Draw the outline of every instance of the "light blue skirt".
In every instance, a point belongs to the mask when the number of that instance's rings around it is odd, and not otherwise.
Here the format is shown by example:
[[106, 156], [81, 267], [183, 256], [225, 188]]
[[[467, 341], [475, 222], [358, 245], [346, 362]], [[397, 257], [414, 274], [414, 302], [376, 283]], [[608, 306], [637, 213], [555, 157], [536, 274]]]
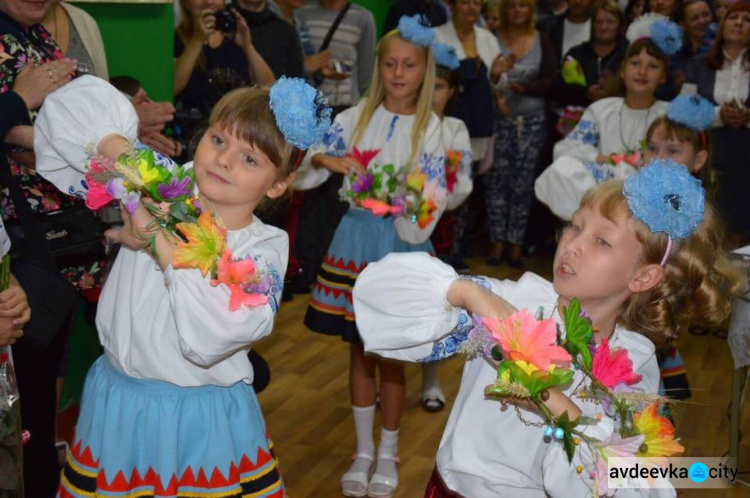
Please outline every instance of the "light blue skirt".
[[74, 442], [68, 453], [66, 465], [63, 471], [58, 496], [92, 496], [93, 492], [113, 497], [138, 496], [234, 496], [283, 497], [284, 490], [273, 449], [255, 393], [251, 386], [241, 382], [229, 387], [208, 386], [182, 387], [166, 382], [131, 377], [118, 370], [103, 356], [96, 361], [87, 375]]

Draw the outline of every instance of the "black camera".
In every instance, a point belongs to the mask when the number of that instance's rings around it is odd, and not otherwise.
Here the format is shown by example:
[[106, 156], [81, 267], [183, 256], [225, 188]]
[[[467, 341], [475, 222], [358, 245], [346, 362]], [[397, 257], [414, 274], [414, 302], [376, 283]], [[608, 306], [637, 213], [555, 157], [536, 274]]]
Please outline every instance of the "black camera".
[[235, 33], [237, 26], [237, 22], [235, 18], [233, 13], [227, 8], [216, 11], [214, 14], [216, 21], [216, 29], [228, 35], [232, 35]]

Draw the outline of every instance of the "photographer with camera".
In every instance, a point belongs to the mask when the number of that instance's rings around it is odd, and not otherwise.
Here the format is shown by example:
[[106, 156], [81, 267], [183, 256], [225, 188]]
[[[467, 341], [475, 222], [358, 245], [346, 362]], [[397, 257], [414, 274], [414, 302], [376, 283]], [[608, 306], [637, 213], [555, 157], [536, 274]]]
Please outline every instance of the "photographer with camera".
[[[180, 0], [182, 20], [175, 33], [175, 101], [179, 114], [200, 115], [206, 119], [215, 104], [223, 95], [236, 88], [251, 85], [269, 86], [275, 82], [273, 72], [254, 46], [250, 30], [244, 18], [234, 9], [223, 9], [223, 0]], [[180, 130], [182, 137], [188, 141], [192, 138], [195, 127]]]

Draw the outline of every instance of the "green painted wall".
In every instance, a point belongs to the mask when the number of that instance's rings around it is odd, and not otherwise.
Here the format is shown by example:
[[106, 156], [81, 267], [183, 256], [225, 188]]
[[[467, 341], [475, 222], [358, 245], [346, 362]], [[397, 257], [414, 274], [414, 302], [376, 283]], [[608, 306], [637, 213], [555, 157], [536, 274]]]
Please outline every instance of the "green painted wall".
[[378, 33], [378, 37], [381, 35], [386, 16], [392, 2], [388, 0], [352, 0], [354, 4], [362, 6], [370, 10], [373, 14], [377, 23]]
[[76, 3], [77, 6], [87, 11], [96, 19], [101, 31], [106, 51], [110, 76], [125, 75], [139, 79], [152, 100], [172, 100], [173, 88], [173, 4]]

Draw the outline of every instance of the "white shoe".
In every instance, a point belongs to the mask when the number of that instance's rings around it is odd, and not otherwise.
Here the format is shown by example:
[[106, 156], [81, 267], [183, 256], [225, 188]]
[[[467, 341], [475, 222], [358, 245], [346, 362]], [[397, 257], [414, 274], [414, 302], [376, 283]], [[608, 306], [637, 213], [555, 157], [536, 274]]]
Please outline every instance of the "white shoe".
[[373, 471], [374, 461], [374, 455], [366, 453], [353, 454], [352, 460], [360, 459], [369, 460], [371, 463], [368, 472], [358, 471], [349, 471], [344, 474], [341, 479], [341, 487], [342, 495], [346, 497], [361, 498], [367, 496], [368, 485]]
[[[398, 486], [398, 476], [386, 476], [376, 473], [375, 473], [370, 480], [366, 495], [370, 498], [391, 498], [393, 497]], [[391, 460], [399, 464], [399, 460], [398, 456], [382, 455], [378, 455], [378, 460]]]

